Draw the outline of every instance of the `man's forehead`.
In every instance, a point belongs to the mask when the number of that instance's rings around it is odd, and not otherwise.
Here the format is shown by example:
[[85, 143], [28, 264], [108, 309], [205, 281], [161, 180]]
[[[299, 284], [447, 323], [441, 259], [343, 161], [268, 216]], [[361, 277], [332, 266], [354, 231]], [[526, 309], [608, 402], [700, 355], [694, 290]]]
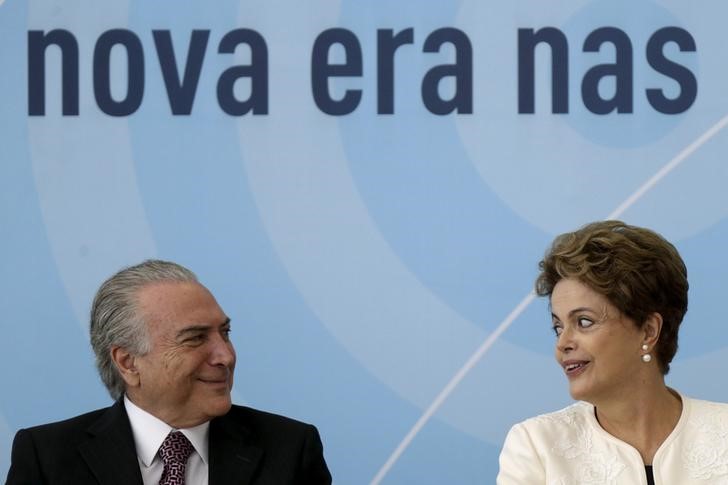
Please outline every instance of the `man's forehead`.
[[193, 323], [198, 317], [216, 324], [221, 314], [226, 319], [213, 296], [204, 286], [196, 282], [163, 281], [150, 283], [140, 288], [137, 294], [138, 308], [146, 319], [151, 322], [188, 320], [188, 323]]

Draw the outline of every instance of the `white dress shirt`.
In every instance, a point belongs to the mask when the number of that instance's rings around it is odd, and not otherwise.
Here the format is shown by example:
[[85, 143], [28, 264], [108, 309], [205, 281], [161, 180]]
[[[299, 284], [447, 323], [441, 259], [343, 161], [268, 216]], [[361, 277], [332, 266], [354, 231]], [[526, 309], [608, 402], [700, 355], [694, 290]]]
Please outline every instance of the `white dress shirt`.
[[[144, 485], [158, 485], [164, 469], [163, 463], [158, 453], [159, 448], [169, 432], [176, 429], [135, 405], [125, 394], [124, 399], [125, 407], [129, 418], [133, 434], [138, 461]], [[186, 483], [192, 485], [208, 485], [208, 461], [209, 421], [193, 428], [179, 429], [190, 441], [194, 449], [188, 460], [185, 475]]]

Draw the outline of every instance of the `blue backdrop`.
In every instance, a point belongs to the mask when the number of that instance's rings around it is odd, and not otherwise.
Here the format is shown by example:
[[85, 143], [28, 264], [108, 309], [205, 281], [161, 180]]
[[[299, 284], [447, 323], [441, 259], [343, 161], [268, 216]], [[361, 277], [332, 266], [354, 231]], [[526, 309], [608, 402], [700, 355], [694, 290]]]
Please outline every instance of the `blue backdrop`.
[[111, 403], [94, 370], [87, 334], [89, 302], [100, 282], [121, 267], [151, 257], [175, 260], [195, 270], [233, 320], [233, 340], [239, 354], [234, 400], [317, 424], [336, 484], [493, 483], [502, 439], [513, 422], [568, 404], [567, 385], [552, 357], [553, 339], [545, 302], [528, 297], [540, 258], [553, 236], [592, 220], [613, 217], [657, 229], [676, 244], [690, 268], [690, 304], [669, 384], [694, 397], [727, 401], [728, 391], [718, 378], [728, 370], [724, 309], [728, 235], [727, 78], [725, 2], [663, 0], [485, 1], [221, 0], [213, 4], [187, 1], [0, 0], [0, 315], [0, 477], [7, 473], [12, 437], [19, 428], [72, 416]]

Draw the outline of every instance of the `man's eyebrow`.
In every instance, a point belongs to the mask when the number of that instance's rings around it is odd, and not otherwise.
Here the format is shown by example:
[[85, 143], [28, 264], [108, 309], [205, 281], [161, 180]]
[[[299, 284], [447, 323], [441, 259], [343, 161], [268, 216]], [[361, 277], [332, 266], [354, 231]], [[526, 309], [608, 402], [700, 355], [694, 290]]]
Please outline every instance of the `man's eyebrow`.
[[[206, 332], [219, 325], [211, 324], [198, 324], [185, 327], [177, 332], [177, 338], [181, 337], [187, 334], [194, 333]], [[231, 320], [228, 316], [219, 326], [223, 327], [230, 326]]]

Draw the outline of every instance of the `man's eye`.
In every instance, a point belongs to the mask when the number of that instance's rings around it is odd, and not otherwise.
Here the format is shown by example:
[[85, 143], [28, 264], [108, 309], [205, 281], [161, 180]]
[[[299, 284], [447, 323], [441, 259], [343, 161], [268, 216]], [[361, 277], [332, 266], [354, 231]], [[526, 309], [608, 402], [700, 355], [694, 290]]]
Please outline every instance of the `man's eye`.
[[226, 340], [230, 338], [229, 337], [231, 332], [231, 328], [227, 328], [222, 330], [222, 334], [223, 336]]
[[582, 328], [587, 328], [593, 325], [594, 321], [588, 318], [584, 317], [580, 317], [577, 321], [578, 325]]

